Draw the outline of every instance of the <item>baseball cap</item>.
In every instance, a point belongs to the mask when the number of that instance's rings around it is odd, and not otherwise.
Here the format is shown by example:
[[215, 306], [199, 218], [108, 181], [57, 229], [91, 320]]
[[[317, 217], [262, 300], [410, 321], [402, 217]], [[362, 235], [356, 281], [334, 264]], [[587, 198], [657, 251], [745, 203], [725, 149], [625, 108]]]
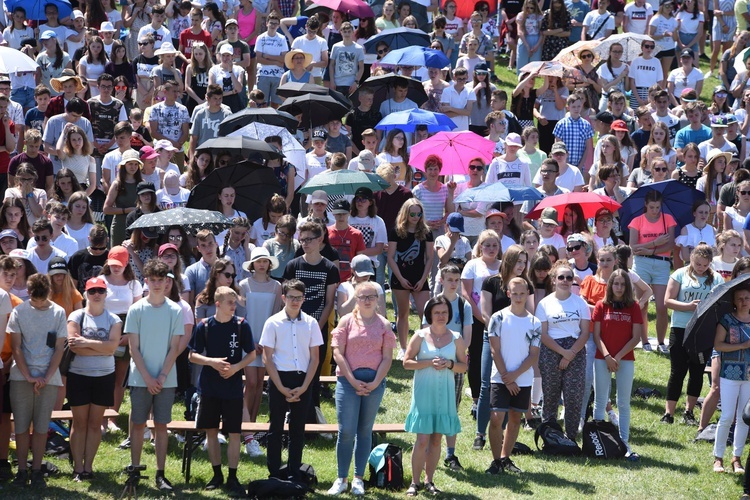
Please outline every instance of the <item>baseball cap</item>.
[[738, 123], [738, 119], [737, 119], [736, 115], [732, 114], [726, 114], [725, 116], [727, 123], [727, 125]]
[[335, 215], [340, 214], [349, 214], [351, 207], [350, 203], [346, 199], [342, 198], [335, 201], [332, 206], [331, 213]]
[[77, 9], [72, 11], [71, 16], [70, 15], [71, 20], [79, 19], [80, 18], [84, 18], [83, 12]]
[[322, 140], [326, 140], [328, 136], [326, 132], [322, 129], [318, 129], [313, 132], [312, 139], [315, 140], [317, 139]]
[[149, 160], [153, 159], [158, 158], [159, 154], [155, 151], [153, 147], [149, 146], [143, 146], [140, 150], [140, 160]]
[[30, 256], [28, 251], [23, 249], [17, 248], [18, 249], [13, 249], [9, 254], [10, 257], [15, 258], [19, 258], [27, 260], [30, 260]]
[[231, 18], [229, 19], [227, 19], [225, 23], [225, 28], [229, 26], [230, 25], [238, 25], [238, 23], [237, 19]]
[[370, 150], [364, 150], [360, 152], [357, 158], [357, 166], [358, 170], [363, 171], [369, 172], [373, 170], [376, 164], [376, 157]]
[[40, 35], [40, 40], [45, 40], [54, 38], [58, 38], [55, 32], [51, 30], [46, 30]]
[[551, 224], [558, 226], [558, 212], [555, 208], [551, 207], [546, 207], [542, 212], [540, 216], [540, 220], [542, 223]]
[[490, 70], [488, 64], [484, 63], [478, 63], [474, 68], [474, 72], [477, 73], [484, 73], [489, 74]]
[[311, 195], [311, 199], [310, 204], [321, 203], [329, 204], [328, 203], [328, 196], [326, 192], [322, 190], [315, 190]]
[[680, 99], [686, 102], [693, 102], [697, 100], [697, 92], [692, 88], [686, 88], [681, 91], [680, 95]]
[[0, 240], [7, 237], [12, 237], [18, 239], [20, 242], [20, 239], [18, 235], [15, 230], [10, 229], [6, 229], [1, 231], [0, 232]]
[[151, 182], [143, 181], [137, 184], [137, 195], [150, 192], [154, 193], [156, 192], [154, 184]]
[[122, 246], [115, 246], [110, 249], [107, 259], [106, 264], [111, 265], [111, 264], [123, 266], [127, 266], [129, 262], [129, 256], [128, 252], [126, 248]]
[[370, 258], [365, 255], [357, 255], [351, 259], [350, 264], [351, 271], [358, 276], [374, 276], [375, 274], [372, 262]]
[[584, 243], [582, 244], [587, 245], [589, 244], [583, 235], [579, 233], [575, 233], [568, 235], [566, 242], [568, 244], [578, 242]]
[[683, 57], [687, 57], [694, 58], [694, 52], [693, 50], [689, 48], [686, 48], [681, 51], [680, 55], [681, 59]]
[[728, 121], [725, 116], [717, 115], [711, 117], [711, 127], [718, 128], [724, 128], [728, 127]]
[[219, 53], [220, 55], [227, 54], [233, 55], [234, 53], [233, 47], [229, 44], [225, 44], [219, 49]]
[[452, 233], [464, 233], [464, 218], [461, 214], [457, 212], [453, 212], [448, 215], [446, 219], [446, 223]]
[[87, 280], [85, 286], [85, 291], [93, 289], [107, 289], [107, 282], [102, 277], [98, 276]]
[[726, 87], [722, 84], [715, 86], [713, 90], [713, 94], [722, 93], [726, 93], [728, 92]]
[[614, 117], [611, 112], [605, 110], [601, 110], [603, 111], [599, 111], [595, 116], [595, 119], [607, 124], [612, 124], [614, 120]]
[[154, 144], [154, 150], [164, 149], [168, 151], [177, 151], [177, 147], [176, 149], [169, 140], [163, 139], [161, 140], [157, 140]]
[[563, 152], [567, 154], [568, 152], [566, 145], [562, 142], [555, 142], [552, 147], [550, 153], [551, 154], [553, 154], [557, 152]]
[[602, 207], [603, 208], [598, 209], [595, 215], [595, 220], [596, 220], [602, 217], [612, 217], [613, 215], [611, 211], [606, 208]]
[[[373, 199], [373, 192], [370, 188], [366, 187], [360, 187], [355, 191], [354, 196], [355, 198], [360, 197], [369, 199]], [[1, 240], [2, 236], [0, 236]], [[1, 232], [0, 235], [2, 234]]]
[[64, 258], [60, 257], [53, 257], [50, 261], [48, 265], [48, 275], [52, 276], [56, 274], [64, 274], [68, 272], [67, 265]]
[[171, 250], [179, 254], [179, 250], [176, 245], [175, 245], [171, 243], [165, 243], [160, 246], [158, 250], [158, 256], [162, 256], [166, 251]]
[[506, 147], [510, 146], [523, 147], [522, 141], [520, 135], [516, 133], [509, 133], [506, 138], [505, 143]]
[[499, 216], [506, 220], [507, 220], [507, 215], [506, 213], [502, 211], [497, 209], [492, 208], [487, 211], [485, 215], [485, 219], [489, 218], [493, 216]]
[[622, 131], [627, 132], [629, 131], [626, 122], [623, 120], [614, 120], [611, 124], [610, 129], [613, 131]]

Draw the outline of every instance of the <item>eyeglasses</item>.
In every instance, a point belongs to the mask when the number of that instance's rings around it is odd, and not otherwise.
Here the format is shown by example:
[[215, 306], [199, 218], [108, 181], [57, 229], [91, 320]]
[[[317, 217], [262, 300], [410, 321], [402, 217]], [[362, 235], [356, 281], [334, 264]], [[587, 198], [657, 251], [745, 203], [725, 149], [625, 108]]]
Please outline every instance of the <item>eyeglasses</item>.
[[319, 235], [318, 237], [302, 238], [301, 237], [298, 241], [303, 245], [308, 244], [314, 241], [320, 237]]
[[582, 247], [581, 243], [577, 245], [575, 245], [566, 247], [566, 249], [568, 252], [572, 252], [580, 250]]
[[645, 44], [641, 46], [643, 47], [641, 48], [646, 49], [653, 49], [655, 48], [655, 44]]
[[162, 259], [177, 259], [178, 255], [176, 253], [172, 252], [168, 253], [163, 253], [161, 256]]
[[22, 182], [31, 182], [35, 180], [32, 178], [20, 178], [19, 176], [19, 180]]
[[107, 250], [107, 246], [106, 245], [104, 246], [95, 247], [93, 246], [89, 246], [90, 250], [97, 251], [103, 251]]
[[285, 296], [288, 301], [295, 302], [300, 302], [304, 301], [304, 295], [300, 296], [294, 295], [296, 296], [291, 296], [287, 295]]
[[750, 195], [750, 191], [746, 191], [743, 190], [739, 191], [740, 195]]
[[145, 46], [150, 44], [153, 42], [138, 42], [138, 45], [141, 46]]
[[34, 235], [34, 240], [38, 242], [40, 241], [45, 242], [49, 241], [50, 237], [45, 235]]
[[608, 217], [603, 217], [598, 219], [597, 218], [596, 222], [611, 223], [613, 222], [613, 219]]
[[423, 213], [424, 212], [409, 212], [409, 216], [412, 217], [422, 217]]
[[653, 167], [653, 171], [658, 172], [666, 172], [668, 171], [668, 167]]
[[484, 165], [475, 165], [473, 164], [468, 167], [471, 170], [479, 171], [483, 171], [484, 169]]
[[379, 295], [375, 294], [371, 294], [373, 295], [361, 295], [357, 296], [357, 299], [364, 302], [369, 301], [373, 301], [377, 299]]
[[288, 237], [290, 236], [290, 233], [283, 231], [276, 231], [276, 234], [277, 236]]
[[550, 170], [544, 169], [539, 171], [543, 175], [549, 175], [553, 174], [558, 173], [558, 170]]
[[556, 277], [557, 281], [561, 281], [559, 282], [566, 281], [571, 282], [575, 279], [574, 278], [573, 276], [565, 275], [560, 275]]
[[107, 293], [107, 289], [105, 288], [93, 288], [88, 290], [87, 289], [87, 293], [91, 295], [101, 294], [105, 294]]
[[234, 280], [236, 277], [237, 276], [236, 273], [222, 272], [219, 273], [221, 274], [226, 278]]
[[594, 57], [594, 55], [592, 54], [587, 54], [589, 53], [580, 55], [580, 58], [583, 59], [593, 59]]

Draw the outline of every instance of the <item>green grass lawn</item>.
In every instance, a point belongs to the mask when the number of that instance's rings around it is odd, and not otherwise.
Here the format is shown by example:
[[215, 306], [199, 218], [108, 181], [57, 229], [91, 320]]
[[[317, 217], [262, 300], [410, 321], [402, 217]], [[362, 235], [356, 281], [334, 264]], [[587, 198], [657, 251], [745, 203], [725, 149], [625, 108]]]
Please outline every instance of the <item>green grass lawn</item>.
[[[463, 499], [475, 498], [490, 499], [500, 494], [511, 498], [535, 496], [556, 499], [581, 497], [645, 499], [658, 498], [720, 499], [739, 498], [742, 491], [742, 477], [729, 474], [718, 475], [712, 472], [712, 445], [705, 443], [694, 443], [695, 428], [676, 423], [671, 426], [658, 423], [664, 408], [663, 400], [634, 400], [632, 407], [631, 446], [643, 457], [638, 464], [625, 461], [595, 461], [584, 458], [554, 458], [539, 454], [517, 457], [515, 461], [525, 472], [521, 475], [488, 476], [483, 473], [491, 461], [490, 450], [473, 451], [474, 423], [469, 414], [470, 402], [465, 398], [458, 410], [464, 431], [459, 435], [456, 452], [465, 468], [464, 472], [451, 472], [441, 465], [435, 476], [435, 484], [445, 492], [444, 497]], [[48, 481], [49, 489], [42, 494], [4, 484], [0, 498], [74, 498], [78, 499], [119, 497], [125, 477], [119, 472], [130, 462], [129, 451], [116, 449], [125, 432], [104, 437], [95, 465], [96, 479], [91, 483], [73, 483], [70, 478], [72, 469], [67, 460], [51, 459], [64, 473]], [[179, 498], [208, 497], [224, 497], [222, 492], [206, 492], [202, 489], [212, 475], [206, 453], [199, 449], [194, 456], [191, 483], [186, 485], [180, 474], [181, 446], [171, 437], [166, 474], [174, 484]], [[394, 361], [378, 421], [384, 423], [403, 422], [410, 405], [412, 375]], [[322, 498], [336, 476], [335, 442], [319, 439], [306, 445], [303, 460], [315, 466], [321, 484], [313, 498]], [[664, 395], [669, 369], [668, 359], [656, 354], [646, 354], [639, 350], [636, 354], [636, 380], [633, 388], [643, 387], [658, 388]], [[243, 453], [238, 476], [244, 482], [265, 477], [267, 473], [265, 458], [250, 459]], [[143, 463], [148, 465], [149, 480], [144, 481], [138, 492], [142, 498], [158, 498], [158, 492], [153, 486], [155, 460], [152, 445], [144, 446]], [[391, 435], [389, 440], [404, 449], [404, 465], [409, 481], [412, 434]], [[403, 492], [391, 494], [371, 488], [367, 494], [372, 498], [403, 498]], [[323, 403], [323, 411], [330, 422], [335, 422], [335, 409], [332, 399]], [[519, 441], [533, 447], [533, 432], [521, 430]], [[121, 428], [126, 428], [128, 405], [126, 400], [119, 423]], [[182, 404], [174, 404], [173, 417], [181, 420], [184, 409]], [[267, 418], [265, 399], [260, 419]], [[704, 395], [708, 388], [704, 383]]]

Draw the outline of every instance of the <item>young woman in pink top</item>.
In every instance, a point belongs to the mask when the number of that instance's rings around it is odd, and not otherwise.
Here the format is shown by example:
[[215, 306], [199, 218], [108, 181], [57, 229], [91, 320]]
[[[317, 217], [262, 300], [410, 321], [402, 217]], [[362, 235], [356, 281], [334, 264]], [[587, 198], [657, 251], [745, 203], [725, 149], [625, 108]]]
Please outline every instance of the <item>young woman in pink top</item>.
[[250, 49], [251, 61], [249, 69], [248, 80], [251, 86], [254, 85], [256, 74], [256, 62], [255, 47], [257, 36], [264, 31], [262, 26], [263, 16], [253, 6], [252, 0], [240, 0], [240, 7], [237, 13], [237, 17], [240, 40], [244, 40], [249, 45]]

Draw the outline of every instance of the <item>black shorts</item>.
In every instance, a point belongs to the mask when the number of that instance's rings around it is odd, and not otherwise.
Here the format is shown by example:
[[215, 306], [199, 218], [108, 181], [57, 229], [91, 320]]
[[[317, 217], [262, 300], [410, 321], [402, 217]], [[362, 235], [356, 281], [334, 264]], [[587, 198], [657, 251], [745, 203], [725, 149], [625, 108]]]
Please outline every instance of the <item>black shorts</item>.
[[676, 54], [676, 48], [665, 50], [660, 52], [656, 54], [655, 58], [674, 57]]
[[12, 414], [12, 409], [10, 395], [10, 384], [9, 377], [4, 377], [3, 389], [2, 393], [2, 414]]
[[242, 419], [244, 407], [244, 398], [230, 399], [216, 398], [208, 396], [200, 396], [197, 413], [196, 422], [196, 428], [201, 429], [218, 429], [221, 421], [222, 425], [222, 431], [226, 434], [235, 434], [241, 432]]
[[66, 395], [68, 402], [71, 407], [88, 405], [91, 404], [99, 406], [108, 407], [114, 406], [115, 373], [96, 377], [81, 375], [69, 372], [67, 377], [66, 386]]
[[497, 411], [505, 412], [512, 410], [523, 413], [529, 410], [531, 387], [521, 387], [519, 392], [516, 396], [511, 395], [507, 388], [504, 384], [491, 382], [490, 399], [490, 411]]

